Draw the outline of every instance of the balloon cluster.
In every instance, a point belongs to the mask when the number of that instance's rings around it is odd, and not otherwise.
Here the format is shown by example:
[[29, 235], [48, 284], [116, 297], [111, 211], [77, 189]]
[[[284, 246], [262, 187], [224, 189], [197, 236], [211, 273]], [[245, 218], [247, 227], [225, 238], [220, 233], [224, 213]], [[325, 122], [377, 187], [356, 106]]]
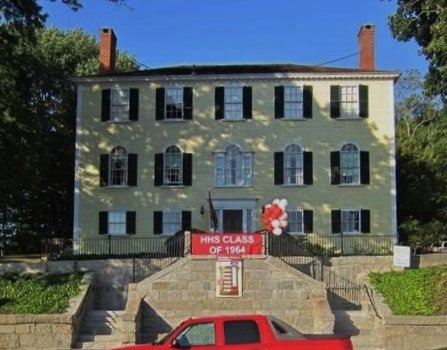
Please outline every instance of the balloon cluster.
[[276, 235], [282, 234], [283, 230], [288, 224], [288, 215], [286, 211], [287, 203], [288, 205], [287, 199], [275, 199], [271, 204], [267, 204], [264, 209], [263, 215], [263, 219], [264, 229], [271, 232]]

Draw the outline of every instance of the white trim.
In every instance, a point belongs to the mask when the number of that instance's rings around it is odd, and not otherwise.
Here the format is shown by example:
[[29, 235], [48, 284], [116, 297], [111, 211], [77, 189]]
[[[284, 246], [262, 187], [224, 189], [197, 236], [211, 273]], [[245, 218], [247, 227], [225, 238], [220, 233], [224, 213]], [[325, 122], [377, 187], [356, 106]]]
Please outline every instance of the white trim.
[[401, 75], [397, 72], [390, 71], [378, 72], [369, 72], [365, 73], [354, 71], [356, 72], [328, 73], [271, 73], [255, 74], [251, 73], [235, 74], [222, 74], [196, 75], [198, 74], [172, 75], [136, 76], [104, 76], [74, 77], [70, 79], [77, 84], [102, 83], [117, 83], [121, 84], [125, 82], [129, 84], [137, 82], [145, 83], [150, 82], [161, 82], [165, 84], [172, 84], [176, 83], [181, 84], [188, 82], [194, 81], [198, 82], [203, 81], [225, 81], [232, 80], [236, 81], [259, 80], [274, 80], [274, 81], [287, 79], [308, 80], [356, 80], [360, 79], [365, 80], [369, 79], [374, 80], [395, 80]]
[[77, 90], [77, 96], [76, 119], [76, 132], [75, 149], [74, 190], [74, 200], [73, 223], [73, 236], [74, 244], [73, 248], [75, 253], [77, 250], [77, 244], [76, 240], [79, 238], [80, 234], [80, 205], [79, 201], [80, 197], [80, 168], [81, 146], [80, 148], [81, 140], [82, 112], [83, 97], [82, 92], [82, 86], [78, 85]]
[[391, 233], [394, 238], [394, 243], [397, 244], [399, 240], [397, 228], [397, 200], [396, 177], [396, 154], [395, 131], [395, 121], [394, 98], [394, 86], [393, 82], [389, 82], [389, 101], [388, 105], [389, 107], [388, 116], [390, 132], [391, 136], [390, 141], [390, 163], [391, 201]]

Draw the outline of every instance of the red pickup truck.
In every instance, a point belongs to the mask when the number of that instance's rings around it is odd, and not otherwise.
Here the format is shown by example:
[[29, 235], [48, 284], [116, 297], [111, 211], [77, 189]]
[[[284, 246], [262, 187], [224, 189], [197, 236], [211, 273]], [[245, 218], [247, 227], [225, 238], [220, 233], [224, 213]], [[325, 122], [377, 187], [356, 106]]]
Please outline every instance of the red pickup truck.
[[255, 314], [251, 315], [221, 316], [190, 318], [183, 322], [170, 333], [156, 343], [124, 346], [113, 350], [157, 350], [188, 349], [193, 350], [197, 349], [204, 350], [285, 350], [353, 350], [352, 344], [349, 337], [331, 335], [315, 335], [303, 334], [284, 322], [273, 316]]

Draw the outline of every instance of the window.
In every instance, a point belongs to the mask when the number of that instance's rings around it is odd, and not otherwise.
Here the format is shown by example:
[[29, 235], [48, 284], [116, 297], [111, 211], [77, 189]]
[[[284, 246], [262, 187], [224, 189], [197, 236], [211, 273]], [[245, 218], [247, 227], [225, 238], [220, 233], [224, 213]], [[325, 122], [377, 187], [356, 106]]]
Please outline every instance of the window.
[[191, 87], [168, 87], [164, 88], [156, 88], [156, 120], [174, 121], [183, 120], [191, 120], [193, 112], [193, 91]]
[[181, 230], [190, 230], [192, 226], [191, 225], [191, 211], [182, 211], [179, 209], [168, 209], [170, 208], [159, 211], [154, 211], [153, 219], [154, 229], [154, 234], [158, 235], [159, 234], [171, 235]]
[[332, 233], [350, 234], [369, 233], [370, 231], [370, 211], [367, 209], [342, 209], [338, 210], [332, 210]]
[[216, 87], [215, 92], [215, 119], [235, 120], [252, 119], [252, 88], [249, 86], [227, 86], [225, 87]]
[[165, 157], [164, 162], [164, 185], [182, 185], [182, 152], [177, 146], [173, 145], [174, 146], [169, 146], [166, 150], [164, 154]]
[[113, 210], [99, 212], [99, 233], [102, 234], [116, 235], [135, 234], [136, 224], [136, 211], [128, 211], [120, 209], [111, 209]]
[[355, 184], [359, 183], [360, 166], [359, 161], [359, 150], [355, 145], [351, 144], [346, 144], [342, 146], [340, 154], [340, 164], [341, 184]]
[[335, 152], [331, 152], [331, 184], [344, 185], [352, 185], [369, 184], [370, 180], [369, 159], [369, 152], [359, 150], [358, 146], [352, 143], [346, 143], [341, 146], [340, 151]]
[[290, 144], [285, 147], [284, 152], [274, 152], [274, 185], [311, 185], [313, 182], [313, 159], [312, 152], [304, 152], [302, 147], [296, 144]]
[[247, 344], [252, 343], [260, 343], [260, 336], [258, 327], [255, 321], [247, 320], [242, 320], [240, 321], [228, 321], [224, 322], [224, 337], [225, 345]]
[[122, 147], [115, 147], [112, 151], [110, 157], [110, 161], [109, 172], [110, 170], [109, 179], [109, 186], [127, 186], [127, 181], [128, 161], [126, 149]]
[[285, 184], [303, 184], [303, 156], [301, 148], [297, 144], [288, 145], [285, 149], [284, 154], [284, 164]]
[[238, 145], [228, 145], [224, 152], [216, 152], [215, 157], [215, 186], [250, 186], [252, 183], [252, 152], [243, 152]]
[[175, 340], [179, 347], [186, 349], [192, 346], [203, 345], [215, 345], [215, 328], [214, 323], [200, 323], [198, 324], [194, 324], [189, 326], [178, 335]]
[[214, 229], [218, 232], [227, 232], [248, 233], [256, 231], [256, 215], [257, 201], [252, 199], [235, 199], [227, 198], [225, 199], [213, 199], [213, 204], [216, 214], [218, 226]]
[[175, 145], [171, 145], [166, 148], [164, 152], [155, 154], [155, 163], [154, 186], [192, 186], [192, 154], [187, 153], [183, 153], [179, 146]]
[[123, 146], [118, 146], [113, 148], [110, 154], [104, 154], [100, 156], [100, 186], [118, 187], [135, 186], [137, 185], [137, 154], [131, 153], [127, 153], [127, 150]]
[[331, 118], [348, 119], [368, 118], [368, 86], [362, 85], [354, 85], [352, 86], [331, 86], [331, 100], [330, 104], [331, 114]]
[[106, 89], [102, 90], [102, 101], [101, 120], [104, 121], [121, 122], [138, 120], [139, 98], [139, 89], [134, 89], [118, 88], [116, 89]]
[[308, 119], [312, 118], [313, 92], [312, 86], [295, 86], [292, 85], [288, 86], [275, 86], [275, 119], [283, 119], [293, 120]]
[[313, 232], [313, 210], [307, 210], [297, 209], [295, 210], [287, 210], [288, 218], [288, 224], [286, 228], [286, 232], [293, 234], [305, 234]]

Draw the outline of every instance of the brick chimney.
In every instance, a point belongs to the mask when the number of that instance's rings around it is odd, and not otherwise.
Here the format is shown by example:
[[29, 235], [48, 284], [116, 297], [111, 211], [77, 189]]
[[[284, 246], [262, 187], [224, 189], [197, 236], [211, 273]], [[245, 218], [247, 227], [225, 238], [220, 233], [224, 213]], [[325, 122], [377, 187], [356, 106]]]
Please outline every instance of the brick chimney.
[[116, 48], [116, 44], [117, 40], [115, 34], [111, 28], [102, 28], [100, 38], [100, 53], [99, 57], [100, 63], [100, 74], [106, 74], [113, 73], [115, 69]]
[[358, 34], [359, 58], [359, 70], [375, 70], [375, 25], [369, 24], [362, 25]]

